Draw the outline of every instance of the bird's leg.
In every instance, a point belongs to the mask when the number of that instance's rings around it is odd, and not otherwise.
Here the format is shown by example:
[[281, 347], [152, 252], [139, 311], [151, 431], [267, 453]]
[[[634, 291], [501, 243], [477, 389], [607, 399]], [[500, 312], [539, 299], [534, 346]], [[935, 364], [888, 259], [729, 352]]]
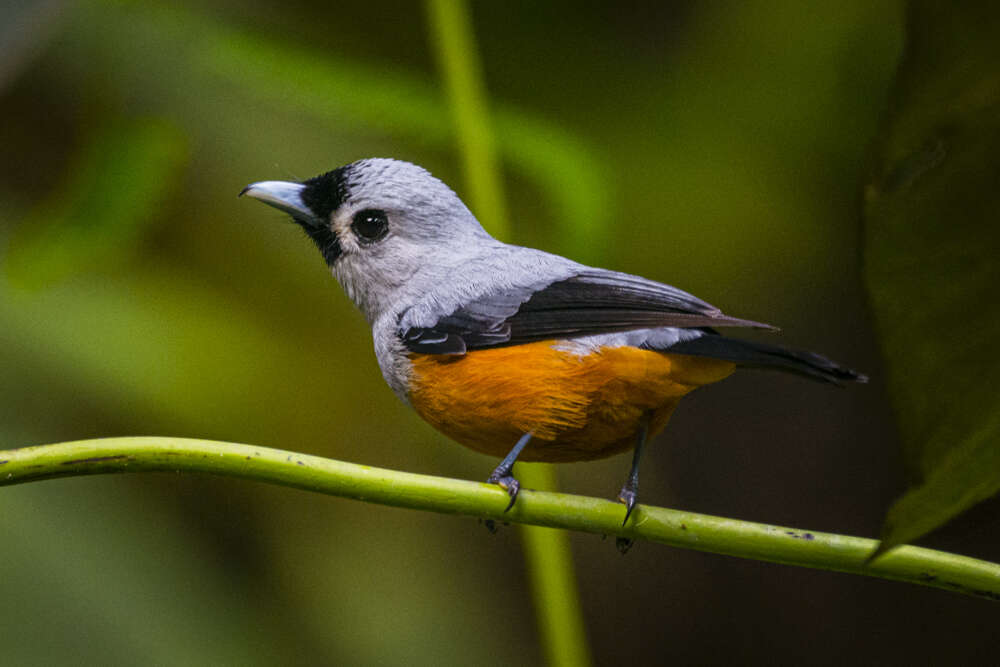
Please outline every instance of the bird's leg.
[[509, 511], [513, 506], [516, 500], [520, 487], [519, 481], [511, 474], [514, 463], [532, 437], [532, 432], [524, 434], [488, 478], [487, 482], [497, 484], [507, 491], [510, 501], [505, 511]]
[[650, 415], [647, 413], [641, 418], [635, 446], [632, 465], [627, 479], [618, 496], [618, 500], [626, 505], [627, 510], [622, 526], [626, 524], [635, 506], [638, 497], [639, 475], [639, 469], [642, 451], [646, 441], [648, 433]]

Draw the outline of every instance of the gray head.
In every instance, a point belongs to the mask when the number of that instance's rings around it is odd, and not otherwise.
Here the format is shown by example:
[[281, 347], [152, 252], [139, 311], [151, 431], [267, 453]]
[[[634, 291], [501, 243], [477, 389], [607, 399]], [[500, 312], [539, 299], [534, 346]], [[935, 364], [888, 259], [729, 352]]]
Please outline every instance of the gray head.
[[446, 268], [464, 260], [476, 248], [492, 240], [465, 205], [448, 186], [417, 165], [393, 159], [372, 158], [358, 161], [300, 183], [268, 181], [251, 184], [242, 193], [262, 201], [290, 214], [315, 243], [349, 296], [372, 321], [386, 309], [402, 288], [413, 289], [436, 274], [440, 275]]

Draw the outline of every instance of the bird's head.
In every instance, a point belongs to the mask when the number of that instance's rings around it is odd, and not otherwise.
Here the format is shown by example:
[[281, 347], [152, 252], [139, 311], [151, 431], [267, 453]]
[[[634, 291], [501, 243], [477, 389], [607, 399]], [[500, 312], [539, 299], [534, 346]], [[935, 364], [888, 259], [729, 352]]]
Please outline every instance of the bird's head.
[[401, 298], [411, 294], [475, 252], [478, 246], [492, 240], [465, 205], [448, 186], [417, 165], [393, 159], [373, 158], [358, 161], [302, 182], [266, 181], [251, 184], [241, 192], [290, 214], [314, 242], [349, 296], [372, 322]]

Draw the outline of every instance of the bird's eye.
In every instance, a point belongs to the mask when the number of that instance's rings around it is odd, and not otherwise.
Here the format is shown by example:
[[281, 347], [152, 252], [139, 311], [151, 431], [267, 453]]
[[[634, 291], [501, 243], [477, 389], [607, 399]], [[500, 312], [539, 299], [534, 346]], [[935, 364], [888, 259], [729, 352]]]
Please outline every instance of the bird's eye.
[[372, 209], [366, 209], [356, 213], [353, 218], [352, 229], [361, 241], [367, 243], [371, 243], [379, 240], [387, 234], [388, 230], [388, 220], [385, 212], [380, 210]]

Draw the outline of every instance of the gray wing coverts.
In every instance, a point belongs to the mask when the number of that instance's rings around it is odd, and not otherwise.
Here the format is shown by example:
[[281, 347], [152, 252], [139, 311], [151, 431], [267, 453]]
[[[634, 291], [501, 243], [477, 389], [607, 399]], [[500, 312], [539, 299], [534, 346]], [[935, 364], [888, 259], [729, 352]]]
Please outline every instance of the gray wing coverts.
[[678, 289], [635, 276], [607, 271], [591, 270], [539, 287], [515, 287], [486, 294], [441, 317], [432, 327], [413, 327], [399, 333], [404, 343], [412, 351], [434, 354], [462, 354], [469, 350], [505, 346], [552, 339], [567, 339], [593, 335], [662, 327], [693, 328], [720, 326], [772, 328], [764, 324], [725, 316], [716, 308]]

